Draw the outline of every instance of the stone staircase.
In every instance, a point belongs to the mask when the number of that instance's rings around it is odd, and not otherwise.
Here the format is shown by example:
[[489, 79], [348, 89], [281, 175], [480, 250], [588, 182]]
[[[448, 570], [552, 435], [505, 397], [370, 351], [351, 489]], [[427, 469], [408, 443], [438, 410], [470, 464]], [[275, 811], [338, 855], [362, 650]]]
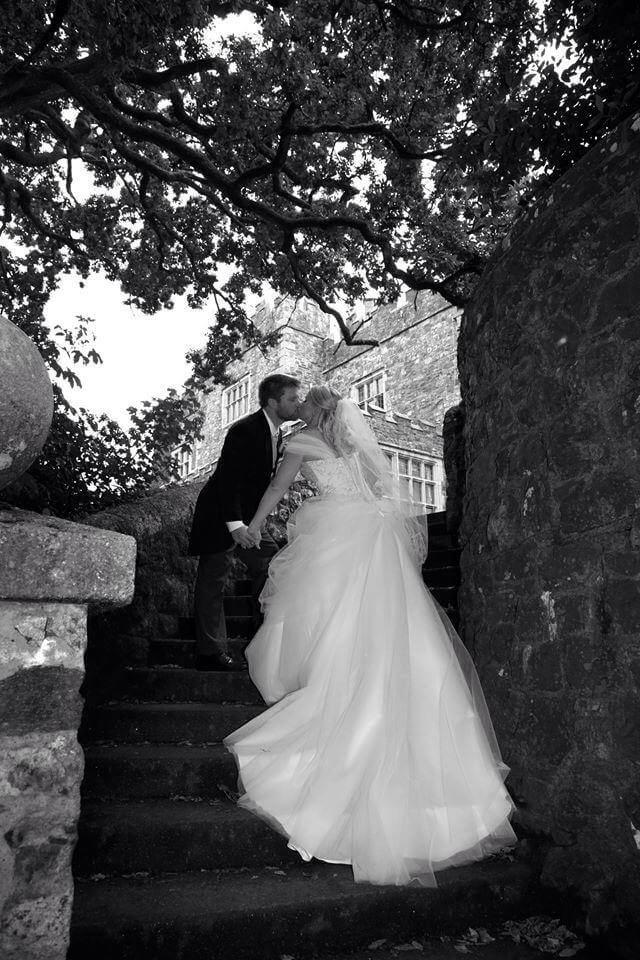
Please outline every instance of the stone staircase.
[[457, 594], [460, 582], [460, 571], [459, 562], [460, 552], [456, 535], [448, 532], [445, 512], [428, 514], [428, 555], [422, 569], [423, 578], [434, 598], [443, 608], [456, 628], [459, 624], [459, 615], [457, 601]]
[[[506, 856], [440, 874], [438, 889], [381, 887], [353, 883], [350, 867], [300, 861], [280, 835], [232, 803], [236, 782], [235, 762], [222, 746], [221, 738], [264, 708], [246, 673], [198, 672], [190, 668], [194, 640], [187, 636], [152, 641], [149, 667], [121, 669], [89, 694], [80, 735], [86, 759], [78, 842], [73, 863], [76, 884], [69, 960], [262, 960], [332, 956], [355, 951], [380, 938], [409, 939], [439, 935], [522, 915], [530, 908], [531, 870], [523, 863]], [[453, 569], [454, 549], [435, 519], [432, 536], [432, 564], [427, 570], [441, 601], [453, 601], [452, 586], [443, 572]], [[248, 610], [241, 581], [225, 604], [234, 633], [246, 630]], [[238, 654], [247, 641], [243, 638], [228, 642]]]

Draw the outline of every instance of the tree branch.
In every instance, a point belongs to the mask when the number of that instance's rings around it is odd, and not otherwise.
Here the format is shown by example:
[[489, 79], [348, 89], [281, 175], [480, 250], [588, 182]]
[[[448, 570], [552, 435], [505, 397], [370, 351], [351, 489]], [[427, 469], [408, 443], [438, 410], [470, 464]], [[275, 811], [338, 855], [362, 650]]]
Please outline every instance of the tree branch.
[[293, 136], [311, 137], [321, 133], [332, 133], [346, 137], [361, 135], [373, 137], [382, 140], [392, 147], [399, 157], [410, 160], [430, 160], [436, 162], [444, 156], [443, 151], [421, 151], [412, 145], [403, 144], [397, 136], [381, 123], [372, 121], [357, 123], [348, 123], [340, 122], [309, 124], [300, 124], [290, 128], [289, 133]]

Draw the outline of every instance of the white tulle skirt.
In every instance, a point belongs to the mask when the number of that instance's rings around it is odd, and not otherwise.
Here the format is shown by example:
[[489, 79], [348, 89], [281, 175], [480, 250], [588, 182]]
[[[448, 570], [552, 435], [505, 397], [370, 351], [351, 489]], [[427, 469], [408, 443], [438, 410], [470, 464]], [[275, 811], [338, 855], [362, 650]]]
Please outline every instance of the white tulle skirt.
[[224, 739], [239, 764], [240, 803], [285, 835], [302, 857], [352, 865], [355, 880], [381, 884], [405, 884], [414, 879], [435, 886], [434, 871], [482, 858], [515, 842], [509, 819], [513, 805], [503, 783], [508, 769], [502, 762], [473, 662], [449, 622], [426, 589], [397, 522], [375, 503], [316, 499], [305, 502], [295, 515], [288, 546], [274, 558], [262, 597], [265, 621], [246, 650], [250, 675], [270, 708]]

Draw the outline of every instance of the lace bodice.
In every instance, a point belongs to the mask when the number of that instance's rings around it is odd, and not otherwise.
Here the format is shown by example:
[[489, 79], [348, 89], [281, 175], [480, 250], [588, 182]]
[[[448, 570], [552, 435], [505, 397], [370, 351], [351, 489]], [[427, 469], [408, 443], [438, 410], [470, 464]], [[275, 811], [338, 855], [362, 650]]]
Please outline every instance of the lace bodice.
[[325, 442], [314, 436], [299, 435], [293, 438], [287, 445], [286, 449], [302, 455], [304, 459], [300, 469], [303, 476], [318, 488], [321, 497], [333, 497], [353, 499], [361, 497], [351, 472], [343, 459], [338, 457], [332, 449]]
[[321, 496], [353, 499], [361, 497], [350, 472], [342, 458], [328, 458], [308, 461], [302, 464], [301, 471], [304, 477], [312, 482], [319, 490]]

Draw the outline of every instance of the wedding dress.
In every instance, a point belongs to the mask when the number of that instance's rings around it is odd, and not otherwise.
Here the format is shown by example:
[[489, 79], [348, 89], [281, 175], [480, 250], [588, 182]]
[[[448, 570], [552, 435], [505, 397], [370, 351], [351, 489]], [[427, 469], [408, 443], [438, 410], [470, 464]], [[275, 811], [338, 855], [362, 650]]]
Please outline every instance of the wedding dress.
[[380, 884], [435, 883], [434, 871], [482, 858], [516, 841], [509, 819], [513, 806], [503, 782], [508, 770], [501, 760], [485, 701], [469, 654], [425, 586], [405, 524], [390, 500], [365, 495], [351, 464], [322, 441], [301, 435], [290, 442], [289, 448], [305, 454], [302, 472], [319, 488], [320, 496], [303, 502], [290, 524], [288, 545], [273, 559], [261, 600], [266, 618], [246, 650], [250, 676], [270, 708], [224, 739], [239, 765], [240, 803], [284, 835], [302, 858], [352, 865], [355, 880]]

